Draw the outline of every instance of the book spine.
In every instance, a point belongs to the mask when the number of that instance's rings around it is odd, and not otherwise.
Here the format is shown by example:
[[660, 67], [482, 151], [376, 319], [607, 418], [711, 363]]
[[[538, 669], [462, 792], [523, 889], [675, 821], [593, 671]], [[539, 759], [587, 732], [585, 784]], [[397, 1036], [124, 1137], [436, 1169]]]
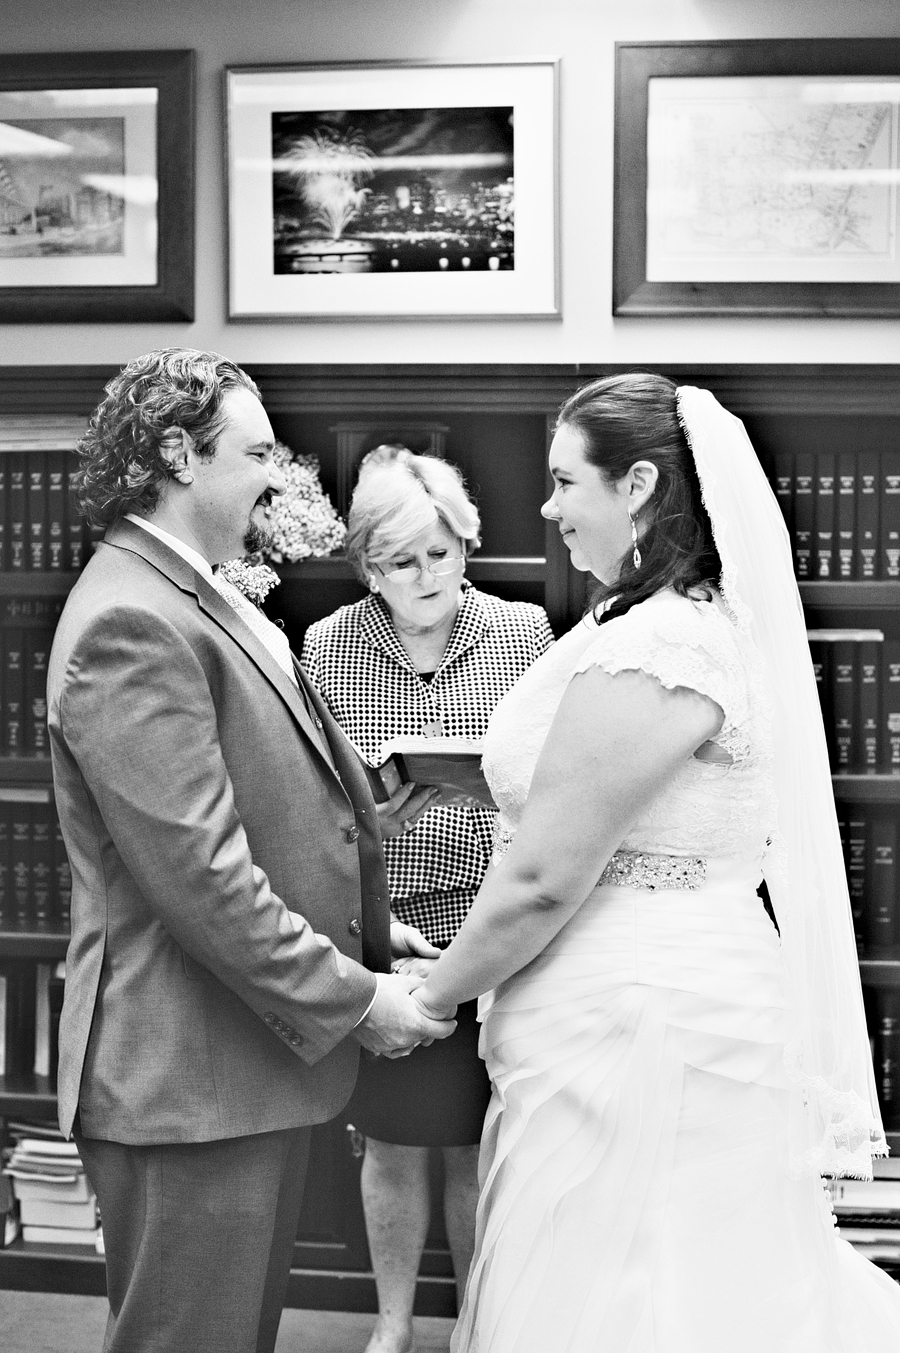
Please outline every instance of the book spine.
[[880, 486], [879, 455], [873, 452], [865, 452], [859, 454], [857, 470], [857, 532], [858, 548], [856, 577], [860, 580], [872, 580], [878, 577], [879, 551], [878, 539]]
[[794, 497], [794, 459], [792, 453], [778, 452], [774, 459], [774, 491], [790, 537], [794, 539], [793, 501]]
[[882, 643], [865, 641], [859, 644], [859, 731], [860, 753], [859, 768], [866, 774], [878, 774], [880, 762], [880, 750], [879, 737], [881, 720], [880, 715], [881, 657]]
[[816, 458], [815, 544], [813, 566], [813, 576], [821, 580], [832, 579], [835, 575], [834, 537], [835, 533], [835, 458], [832, 454], [820, 453]]
[[6, 991], [4, 1031], [5, 1035], [5, 1076], [16, 1077], [30, 1074], [33, 1066], [35, 1045], [35, 963], [9, 961], [3, 965], [3, 972], [6, 978]]
[[797, 579], [804, 580], [812, 578], [813, 544], [815, 525], [815, 458], [812, 453], [797, 453], [795, 464], [793, 515], [794, 529], [794, 554]]
[[867, 821], [860, 811], [854, 810], [847, 822], [847, 850], [846, 865], [853, 923], [858, 953], [863, 953], [865, 948], [866, 887], [867, 875]]
[[838, 772], [849, 772], [854, 763], [856, 738], [857, 644], [851, 641], [841, 640], [832, 644], [831, 662], [832, 672], [831, 694], [832, 698], [835, 758], [834, 769]]
[[886, 640], [883, 644], [882, 685], [881, 748], [882, 752], [881, 769], [888, 774], [900, 777], [900, 640]]
[[900, 579], [900, 450], [882, 451], [881, 464], [881, 480], [882, 486], [880, 507], [881, 511], [880, 531], [881, 551], [881, 566], [879, 576], [884, 579]]
[[31, 815], [31, 926], [38, 932], [50, 932], [53, 928], [54, 866], [50, 816], [48, 806], [44, 804], [33, 804]]
[[50, 1032], [49, 985], [53, 966], [48, 963], [37, 963], [36, 968], [35, 1033], [35, 1050], [33, 1068], [35, 1076], [49, 1076], [50, 1060]]
[[13, 810], [11, 829], [11, 874], [13, 894], [13, 928], [19, 930], [31, 930], [32, 912], [32, 842], [30, 804], [16, 803]]
[[26, 514], [27, 508], [26, 471], [25, 459], [23, 453], [10, 453], [8, 457], [9, 503], [9, 567], [11, 571], [24, 571], [27, 566]]
[[49, 756], [49, 737], [47, 723], [47, 672], [52, 633], [43, 628], [36, 628], [25, 631], [25, 719], [26, 725], [25, 748], [28, 755], [42, 758]]
[[9, 979], [7, 971], [0, 966], [0, 1076], [6, 1076], [6, 1059], [9, 998]]
[[837, 577], [844, 580], [853, 580], [856, 549], [856, 458], [854, 453], [841, 453], [838, 457], [836, 467], [836, 532]]
[[66, 457], [66, 529], [67, 549], [66, 568], [72, 571], [79, 571], [84, 565], [86, 557], [85, 542], [85, 525], [79, 511], [75, 490], [75, 479], [78, 469], [78, 460], [69, 453]]
[[24, 633], [22, 628], [8, 628], [4, 634], [3, 706], [4, 725], [3, 732], [3, 750], [7, 756], [20, 756], [24, 754], [25, 728]]
[[53, 836], [53, 852], [55, 887], [54, 906], [54, 928], [63, 934], [70, 931], [71, 893], [71, 870], [59, 821], [54, 808], [52, 814]]
[[0, 801], [0, 932], [6, 931], [12, 928], [11, 886], [11, 850], [10, 829], [11, 823], [10, 804]]
[[890, 1130], [900, 1128], [900, 990], [888, 988], [879, 988], [876, 995], [877, 1007], [877, 1019], [875, 1039], [875, 1060], [878, 1093], [885, 1129]]
[[896, 896], [897, 890], [896, 857], [896, 823], [888, 818], [876, 817], [870, 821], [870, 849], [867, 873], [867, 912], [865, 932], [866, 953], [891, 950], [896, 945], [898, 936]]
[[47, 564], [47, 541], [46, 530], [47, 510], [46, 487], [46, 458], [44, 453], [30, 453], [27, 457], [27, 475], [28, 497], [27, 512], [28, 566], [33, 571], [45, 571]]
[[8, 456], [0, 453], [0, 571], [8, 571], [10, 567], [8, 541], [8, 524], [7, 519], [9, 496]]
[[66, 457], [63, 451], [47, 455], [47, 568], [51, 571], [62, 571], [66, 564], [65, 554], [66, 542], [65, 504], [66, 494]]
[[810, 639], [809, 643], [810, 653], [822, 715], [829, 757], [829, 763], [833, 769], [835, 765], [834, 726], [831, 696], [831, 675], [828, 654], [829, 645], [821, 640]]

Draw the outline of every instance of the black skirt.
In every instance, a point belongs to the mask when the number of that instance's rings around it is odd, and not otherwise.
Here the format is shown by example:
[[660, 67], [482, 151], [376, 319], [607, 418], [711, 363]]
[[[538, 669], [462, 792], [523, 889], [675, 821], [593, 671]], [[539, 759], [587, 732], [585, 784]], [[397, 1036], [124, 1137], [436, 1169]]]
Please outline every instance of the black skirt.
[[461, 1146], [478, 1144], [490, 1095], [490, 1081], [477, 1049], [480, 1026], [477, 1021], [477, 1001], [468, 1002], [458, 1006], [456, 1031], [450, 1037], [416, 1049], [407, 1057], [391, 1059], [362, 1053], [356, 1089], [345, 1111], [346, 1119], [364, 1135], [388, 1143], [413, 1146]]

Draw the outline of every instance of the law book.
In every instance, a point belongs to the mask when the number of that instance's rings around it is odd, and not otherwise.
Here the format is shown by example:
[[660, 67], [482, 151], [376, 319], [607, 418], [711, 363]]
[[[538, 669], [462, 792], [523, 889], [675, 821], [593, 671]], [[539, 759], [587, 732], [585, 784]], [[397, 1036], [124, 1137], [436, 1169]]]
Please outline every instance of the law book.
[[3, 633], [3, 727], [2, 750], [6, 756], [20, 756], [25, 754], [25, 685], [24, 630], [17, 627], [6, 629]]
[[782, 513], [789, 535], [793, 540], [794, 532], [793, 509], [794, 487], [794, 461], [793, 454], [788, 452], [777, 452], [774, 458], [773, 475], [775, 495]]
[[33, 1066], [35, 1076], [49, 1077], [50, 1072], [50, 1021], [49, 986], [53, 969], [53, 964], [38, 962], [35, 969], [35, 1050]]
[[880, 766], [880, 749], [881, 707], [880, 693], [882, 669], [882, 643], [866, 641], [859, 644], [859, 768], [863, 773], [873, 775], [878, 773]]
[[841, 580], [853, 580], [856, 548], [856, 455], [850, 452], [843, 452], [838, 455], [836, 465], [836, 520], [835, 527], [837, 568], [836, 575]]
[[876, 993], [877, 1025], [875, 1033], [875, 1058], [876, 1084], [885, 1130], [900, 1129], [900, 990], [893, 988], [878, 988]]
[[15, 802], [13, 806], [11, 832], [12, 928], [16, 930], [31, 930], [32, 908], [31, 803]]
[[20, 1201], [20, 1215], [23, 1226], [52, 1226], [70, 1230], [74, 1229], [96, 1231], [97, 1215], [96, 1203], [92, 1200], [79, 1202], [33, 1199], [25, 1199]]
[[76, 494], [76, 476], [78, 472], [78, 460], [69, 454], [66, 458], [66, 500], [65, 504], [66, 520], [66, 569], [73, 571], [80, 571], [86, 561], [86, 540], [85, 523], [79, 511]]
[[0, 453], [0, 571], [8, 571], [10, 566], [8, 548], [8, 528], [7, 517], [9, 493], [8, 456]]
[[31, 832], [31, 882], [29, 928], [39, 932], [47, 933], [53, 930], [54, 914], [53, 896], [55, 879], [54, 874], [53, 844], [48, 804], [30, 804]]
[[883, 644], [882, 675], [881, 752], [880, 770], [884, 773], [900, 777], [900, 641], [887, 639]]
[[857, 476], [857, 540], [858, 544], [856, 578], [861, 581], [877, 579], [879, 562], [880, 472], [879, 455], [875, 452], [863, 452], [858, 455]]
[[0, 802], [0, 932], [12, 929], [11, 877], [10, 868], [11, 863], [10, 838], [11, 815], [9, 810], [10, 806], [4, 802]]
[[14, 1177], [13, 1186], [16, 1197], [20, 1200], [28, 1199], [65, 1202], [71, 1204], [92, 1200], [95, 1196], [86, 1175], [82, 1172], [70, 1180], [45, 1180]]
[[8, 503], [9, 567], [11, 571], [25, 571], [27, 567], [27, 545], [26, 528], [27, 506], [26, 461], [24, 453], [17, 452], [6, 455], [8, 482]]
[[816, 462], [813, 453], [800, 452], [796, 455], [795, 462], [793, 514], [795, 571], [798, 579], [807, 580], [813, 576], [813, 552], [815, 525], [816, 475]]
[[859, 643], [843, 639], [833, 642], [831, 650], [831, 695], [833, 718], [834, 759], [833, 768], [838, 773], [849, 773], [854, 766], [857, 738], [857, 666]]
[[380, 750], [380, 764], [376, 767], [369, 767], [369, 775], [377, 801], [386, 801], [401, 785], [412, 782], [420, 786], [435, 786], [442, 790], [436, 801], [443, 805], [477, 803], [495, 806], [481, 769], [482, 748], [480, 743], [460, 737], [432, 737], [409, 735], [392, 739], [383, 744]]
[[59, 821], [54, 810], [52, 817], [53, 836], [54, 894], [54, 928], [61, 933], [68, 933], [70, 929], [71, 897], [71, 889], [72, 885], [71, 870]]
[[879, 576], [884, 579], [900, 579], [900, 450], [882, 451], [881, 460], [880, 540], [881, 548], [881, 564]]
[[812, 570], [814, 578], [830, 581], [835, 575], [834, 567], [835, 507], [835, 455], [823, 452], [816, 455], [816, 483], [814, 554]]
[[47, 724], [47, 674], [50, 648], [52, 643], [52, 632], [42, 628], [27, 629], [24, 634], [25, 750], [27, 755], [44, 758], [49, 756], [49, 738]]
[[866, 953], [871, 956], [879, 952], [885, 954], [894, 950], [900, 938], [898, 923], [897, 886], [897, 824], [892, 818], [872, 817], [869, 824], [869, 857], [867, 863], [867, 889], [865, 927], [864, 932]]
[[832, 678], [830, 658], [830, 645], [818, 638], [815, 631], [808, 631], [808, 637], [810, 652], [822, 716], [829, 756], [829, 764], [833, 767], [835, 763], [834, 730], [834, 720], [831, 695], [831, 684]]
[[47, 543], [46, 528], [47, 514], [46, 491], [46, 463], [44, 453], [30, 453], [26, 463], [28, 566], [31, 571], [45, 571], [47, 564]]
[[62, 571], [66, 565], [65, 553], [66, 547], [66, 515], [65, 511], [66, 489], [66, 454], [62, 452], [47, 453], [46, 464], [47, 489], [46, 494], [46, 531], [47, 553], [46, 567], [50, 571]]
[[854, 808], [846, 820], [846, 868], [855, 939], [858, 953], [863, 954], [865, 949], [866, 887], [868, 846], [867, 839], [867, 820], [858, 808]]
[[24, 1244], [70, 1245], [74, 1244], [96, 1248], [96, 1227], [89, 1230], [71, 1229], [55, 1226], [22, 1225], [21, 1237]]

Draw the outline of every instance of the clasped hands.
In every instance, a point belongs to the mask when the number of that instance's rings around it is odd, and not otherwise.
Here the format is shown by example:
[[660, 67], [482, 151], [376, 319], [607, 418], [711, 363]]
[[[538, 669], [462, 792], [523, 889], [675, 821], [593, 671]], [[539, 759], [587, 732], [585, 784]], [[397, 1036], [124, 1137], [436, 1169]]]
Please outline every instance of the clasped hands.
[[440, 951], [426, 940], [416, 928], [395, 920], [391, 925], [392, 973], [376, 973], [376, 995], [370, 1010], [354, 1032], [362, 1046], [373, 1053], [391, 1058], [406, 1056], [417, 1046], [431, 1044], [435, 1039], [448, 1037], [456, 1029], [455, 1008], [440, 1011], [432, 1009], [424, 996], [416, 995]]

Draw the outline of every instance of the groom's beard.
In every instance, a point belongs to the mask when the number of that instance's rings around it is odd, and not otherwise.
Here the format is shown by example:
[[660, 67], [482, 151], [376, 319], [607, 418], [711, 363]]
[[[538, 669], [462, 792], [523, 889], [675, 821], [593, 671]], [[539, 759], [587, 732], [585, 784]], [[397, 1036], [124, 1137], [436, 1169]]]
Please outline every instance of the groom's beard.
[[[267, 525], [261, 526], [256, 523], [251, 515], [244, 538], [244, 546], [247, 553], [252, 554], [260, 552], [270, 547], [274, 539], [274, 531]], [[261, 506], [267, 510], [267, 515], [271, 506], [273, 495], [269, 492], [265, 492], [259, 499], [255, 506], [254, 511]]]

